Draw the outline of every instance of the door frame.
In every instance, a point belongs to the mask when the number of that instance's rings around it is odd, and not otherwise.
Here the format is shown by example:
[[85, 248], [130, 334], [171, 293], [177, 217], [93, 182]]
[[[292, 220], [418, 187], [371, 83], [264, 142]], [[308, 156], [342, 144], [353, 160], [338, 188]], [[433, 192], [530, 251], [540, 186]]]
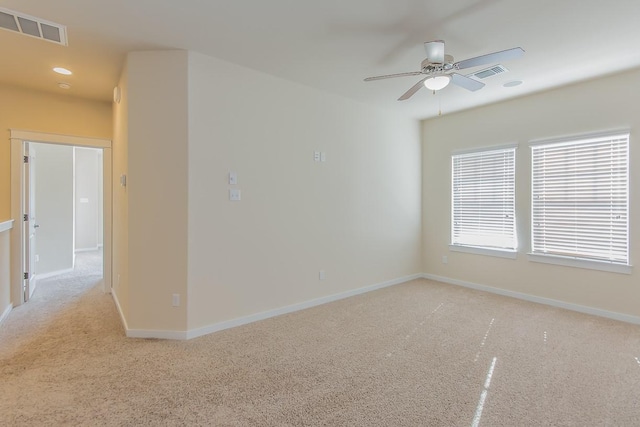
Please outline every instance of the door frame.
[[107, 139], [54, 134], [14, 129], [10, 129], [11, 153], [11, 215], [20, 226], [12, 227], [10, 236], [11, 244], [11, 275], [11, 298], [14, 307], [24, 303], [24, 296], [22, 290], [23, 281], [24, 249], [25, 232], [23, 227], [24, 185], [23, 163], [24, 142], [33, 142], [102, 149], [103, 153], [103, 292], [110, 293], [112, 286], [112, 141]]
[[35, 152], [35, 143], [30, 143], [24, 140], [23, 145], [23, 154], [25, 158], [28, 158], [28, 162], [23, 162], [23, 175], [25, 194], [28, 193], [28, 197], [24, 197], [23, 213], [29, 220], [22, 222], [25, 228], [24, 232], [24, 255], [23, 272], [28, 273], [28, 277], [23, 280], [23, 286], [22, 290], [24, 302], [28, 301], [31, 297], [35, 289], [37, 272], [35, 265], [35, 257], [38, 245], [34, 245], [37, 225], [36, 224], [37, 217], [34, 215], [35, 197], [36, 193], [35, 188], [35, 172], [37, 168], [37, 156]]

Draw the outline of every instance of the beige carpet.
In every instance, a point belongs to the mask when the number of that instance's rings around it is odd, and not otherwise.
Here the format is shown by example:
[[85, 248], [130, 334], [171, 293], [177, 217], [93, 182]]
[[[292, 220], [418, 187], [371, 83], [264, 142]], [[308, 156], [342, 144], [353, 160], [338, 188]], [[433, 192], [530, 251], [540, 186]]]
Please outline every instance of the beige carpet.
[[0, 426], [95, 425], [321, 426], [640, 426], [640, 327], [446, 285], [420, 280], [184, 342], [126, 339], [111, 298], [100, 291], [97, 275], [68, 275], [40, 283], [31, 302], [15, 309], [0, 327]]

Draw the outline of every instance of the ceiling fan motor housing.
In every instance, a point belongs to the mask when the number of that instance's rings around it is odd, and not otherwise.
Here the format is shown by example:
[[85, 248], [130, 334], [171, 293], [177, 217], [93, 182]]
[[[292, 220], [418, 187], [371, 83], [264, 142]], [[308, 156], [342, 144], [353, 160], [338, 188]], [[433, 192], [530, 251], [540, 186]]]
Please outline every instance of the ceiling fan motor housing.
[[436, 63], [430, 62], [428, 58], [422, 61], [421, 65], [421, 69], [424, 74], [430, 74], [439, 73], [451, 70], [454, 68], [453, 61], [454, 63], [454, 59], [452, 55], [445, 55], [444, 63]]

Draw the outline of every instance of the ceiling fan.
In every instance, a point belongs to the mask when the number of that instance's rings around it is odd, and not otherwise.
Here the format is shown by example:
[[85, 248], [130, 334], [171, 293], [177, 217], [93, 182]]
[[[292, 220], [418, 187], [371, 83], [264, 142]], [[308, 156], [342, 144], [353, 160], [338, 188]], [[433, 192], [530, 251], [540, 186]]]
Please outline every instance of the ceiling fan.
[[442, 89], [451, 83], [471, 91], [476, 91], [482, 88], [485, 84], [461, 74], [454, 72], [456, 71], [492, 63], [496, 63], [520, 57], [524, 54], [524, 50], [519, 47], [492, 53], [456, 62], [452, 56], [444, 54], [444, 41], [438, 40], [423, 43], [428, 57], [421, 64], [421, 70], [419, 71], [377, 76], [365, 78], [364, 81], [371, 81], [398, 77], [426, 75], [399, 98], [399, 101], [408, 99], [424, 86], [433, 91]]

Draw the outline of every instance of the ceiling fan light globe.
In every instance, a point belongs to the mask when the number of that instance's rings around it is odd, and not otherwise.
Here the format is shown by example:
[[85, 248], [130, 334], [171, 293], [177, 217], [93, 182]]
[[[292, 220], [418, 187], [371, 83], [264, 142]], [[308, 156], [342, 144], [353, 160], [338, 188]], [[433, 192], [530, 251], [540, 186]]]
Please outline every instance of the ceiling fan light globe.
[[428, 89], [434, 91], [440, 90], [446, 87], [450, 82], [452, 78], [448, 75], [439, 75], [437, 76], [430, 77], [424, 80], [424, 86]]

